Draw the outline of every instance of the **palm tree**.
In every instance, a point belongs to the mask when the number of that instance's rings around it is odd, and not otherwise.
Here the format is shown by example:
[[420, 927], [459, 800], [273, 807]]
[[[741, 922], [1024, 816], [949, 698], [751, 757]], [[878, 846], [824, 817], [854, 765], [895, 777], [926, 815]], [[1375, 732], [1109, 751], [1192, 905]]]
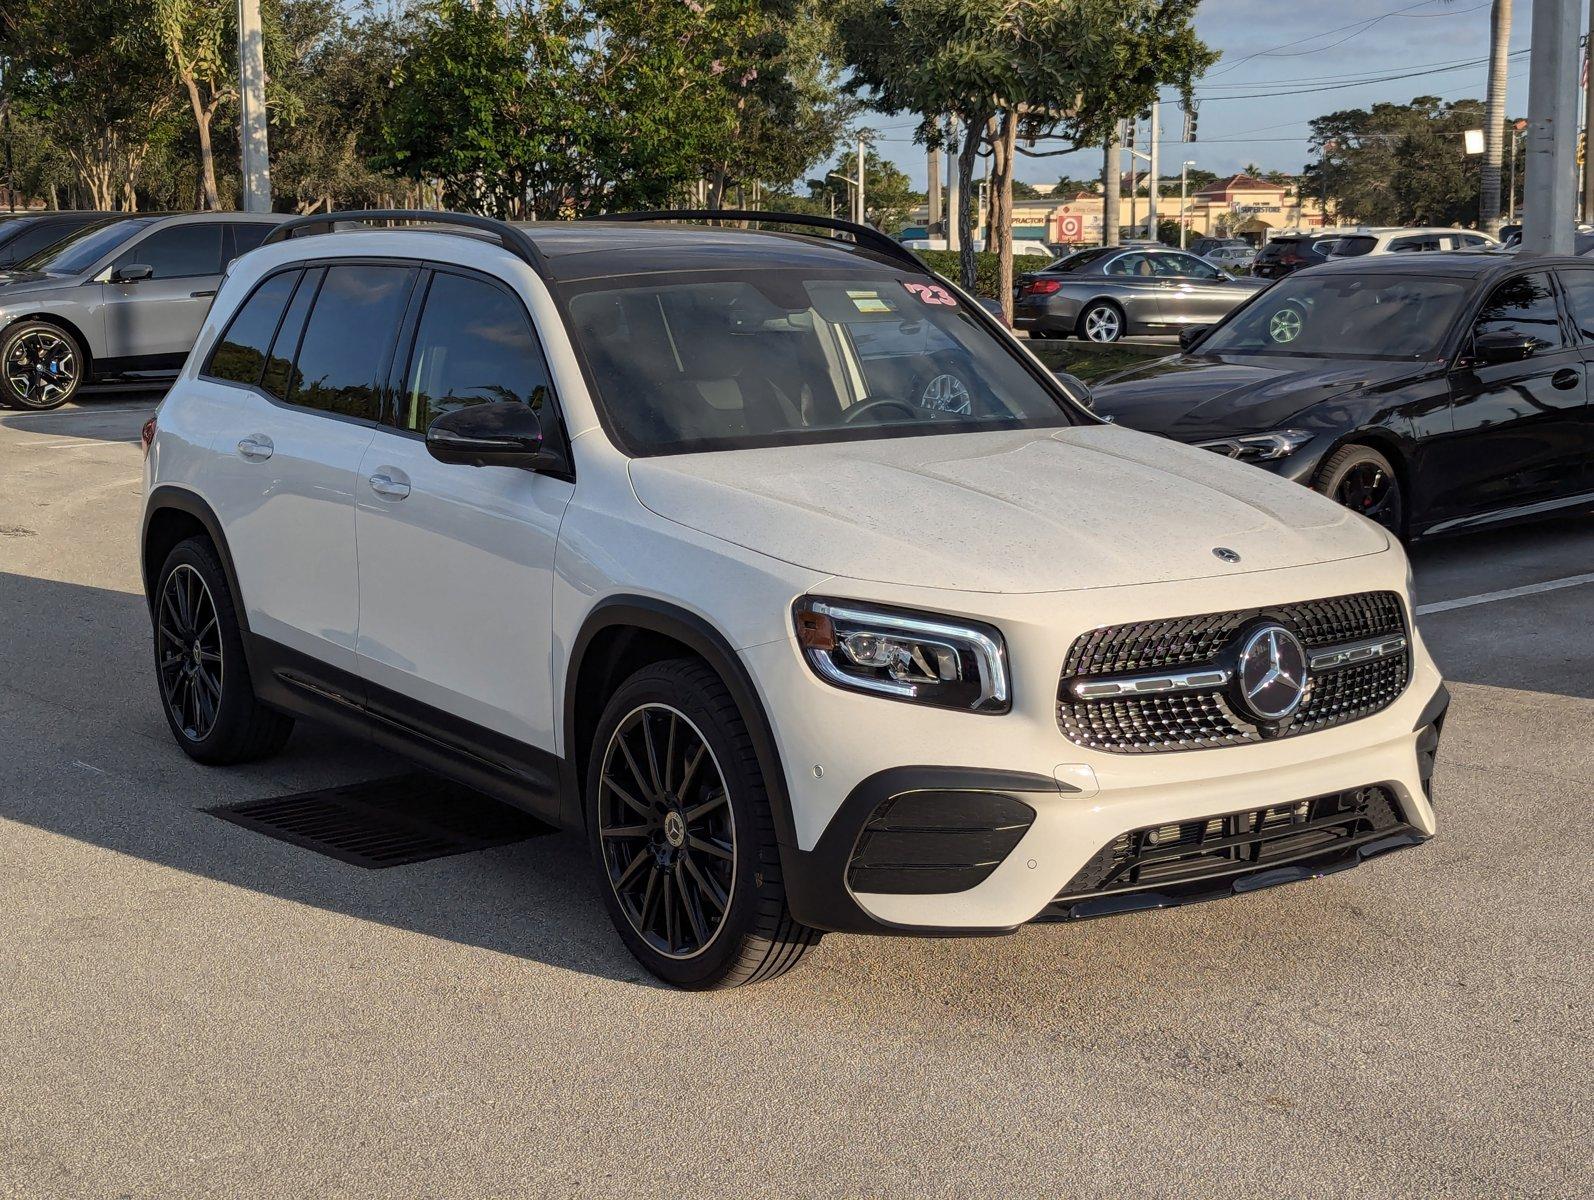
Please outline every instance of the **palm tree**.
[[1493, 0], [1491, 15], [1491, 43], [1485, 123], [1485, 152], [1480, 174], [1479, 228], [1491, 235], [1498, 235], [1501, 210], [1501, 181], [1506, 119], [1505, 111], [1512, 12], [1512, 0]]

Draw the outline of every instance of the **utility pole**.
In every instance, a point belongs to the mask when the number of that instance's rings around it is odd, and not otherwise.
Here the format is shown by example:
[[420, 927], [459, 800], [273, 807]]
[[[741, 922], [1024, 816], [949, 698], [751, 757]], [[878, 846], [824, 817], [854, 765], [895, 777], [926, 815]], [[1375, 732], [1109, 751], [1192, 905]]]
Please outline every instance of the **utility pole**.
[[[1589, 68], [1594, 65], [1587, 56], [1594, 53], [1594, 6], [1590, 8], [1588, 34], [1584, 47], [1584, 64], [1582, 72], [1584, 111], [1585, 162], [1582, 166], [1582, 220], [1586, 222], [1594, 221], [1594, 165], [1589, 162], [1589, 141], [1594, 138], [1594, 87]], [[1514, 152], [1515, 130], [1507, 130], [1507, 136], [1511, 138]]]
[[1576, 215], [1576, 149], [1579, 51], [1580, 0], [1535, 0], [1532, 13], [1524, 224], [1522, 248], [1525, 253], [1573, 253]]
[[1147, 238], [1152, 241], [1158, 241], [1159, 173], [1160, 108], [1160, 101], [1154, 100], [1151, 104], [1148, 137], [1148, 190], [1147, 213]]
[[1118, 121], [1104, 144], [1102, 187], [1103, 193], [1102, 243], [1105, 247], [1119, 245], [1119, 205], [1121, 185], [1121, 146], [1123, 122]]
[[1185, 249], [1187, 244], [1187, 229], [1186, 220], [1188, 169], [1195, 164], [1193, 160], [1184, 160], [1181, 165], [1180, 180], [1179, 243], [1180, 249]]
[[241, 166], [242, 207], [245, 212], [271, 212], [271, 197], [265, 97], [265, 76], [259, 0], [237, 0]]
[[865, 180], [865, 142], [863, 134], [860, 130], [858, 141], [857, 158], [857, 207], [856, 222], [863, 225], [866, 221]]
[[940, 170], [940, 153], [938, 148], [932, 147], [927, 151], [927, 194], [928, 204], [927, 235], [933, 236], [942, 219], [942, 196]]
[[1128, 124], [1129, 134], [1128, 145], [1130, 157], [1129, 176], [1129, 211], [1127, 224], [1132, 236], [1137, 228], [1138, 188], [1138, 166], [1140, 155], [1138, 148], [1139, 122], [1138, 117], [1130, 120]]
[[947, 248], [952, 251], [960, 251], [960, 199], [957, 175], [958, 151], [958, 119], [952, 115], [948, 120], [947, 147], [947, 179], [946, 198]]
[[1526, 126], [1526, 121], [1519, 119], [1512, 123], [1508, 131], [1509, 145], [1508, 223], [1516, 223], [1516, 202], [1517, 158], [1522, 131]]

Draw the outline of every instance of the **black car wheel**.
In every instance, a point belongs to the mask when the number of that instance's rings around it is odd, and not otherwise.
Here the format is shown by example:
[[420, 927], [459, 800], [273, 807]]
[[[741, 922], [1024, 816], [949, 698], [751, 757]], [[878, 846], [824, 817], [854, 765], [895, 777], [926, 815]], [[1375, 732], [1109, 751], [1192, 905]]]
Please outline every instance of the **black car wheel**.
[[246, 762], [270, 756], [282, 748], [293, 728], [293, 720], [260, 704], [254, 694], [234, 601], [211, 544], [197, 536], [178, 544], [168, 556], [158, 580], [154, 601], [154, 647], [158, 681], [166, 719], [178, 744], [192, 759], [214, 765]]
[[1405, 533], [1403, 497], [1398, 476], [1389, 460], [1378, 451], [1363, 445], [1349, 445], [1341, 448], [1328, 458], [1319, 470], [1314, 485], [1317, 490], [1375, 522], [1399, 538], [1403, 538]]
[[773, 978], [795, 965], [820, 934], [796, 922], [788, 912], [769, 802], [758, 760], [740, 710], [717, 674], [700, 661], [680, 658], [643, 668], [627, 680], [610, 699], [593, 740], [586, 783], [589, 835], [604, 877], [603, 897], [614, 925], [631, 952], [651, 973], [676, 986], [694, 989], [724, 988]]
[[9, 407], [38, 411], [60, 407], [73, 397], [81, 385], [86, 365], [82, 349], [72, 335], [57, 325], [42, 321], [22, 321], [6, 330], [0, 341], [0, 393]]
[[1104, 301], [1089, 305], [1080, 315], [1078, 327], [1079, 335], [1086, 340], [1099, 343], [1111, 343], [1119, 341], [1124, 333], [1125, 322], [1123, 312], [1115, 305]]

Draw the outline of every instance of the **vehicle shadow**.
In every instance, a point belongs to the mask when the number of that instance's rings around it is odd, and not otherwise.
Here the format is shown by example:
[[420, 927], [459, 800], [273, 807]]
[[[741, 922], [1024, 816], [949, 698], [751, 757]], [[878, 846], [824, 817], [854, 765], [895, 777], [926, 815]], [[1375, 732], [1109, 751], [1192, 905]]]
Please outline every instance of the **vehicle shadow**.
[[0, 612], [6, 612], [7, 636], [0, 645], [0, 719], [7, 751], [0, 755], [0, 820], [13, 821], [173, 869], [360, 919], [614, 980], [659, 987], [627, 953], [610, 925], [584, 841], [572, 834], [551, 834], [497, 848], [376, 871], [354, 866], [248, 831], [202, 810], [208, 807], [393, 775], [392, 759], [331, 733], [301, 723], [283, 754], [265, 763], [213, 769], [191, 762], [173, 743], [154, 690], [147, 612], [139, 595], [0, 572]]
[[0, 408], [0, 428], [38, 436], [52, 436], [131, 444], [138, 444], [141, 428], [164, 395], [164, 391], [121, 392], [105, 394], [87, 394], [78, 401], [63, 408], [39, 412], [22, 411]]

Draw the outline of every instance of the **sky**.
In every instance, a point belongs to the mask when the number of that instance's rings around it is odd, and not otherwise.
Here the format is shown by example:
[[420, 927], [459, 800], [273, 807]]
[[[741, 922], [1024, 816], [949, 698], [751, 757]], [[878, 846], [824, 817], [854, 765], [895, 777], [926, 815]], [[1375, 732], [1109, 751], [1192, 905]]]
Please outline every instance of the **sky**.
[[[1192, 146], [1181, 145], [1182, 113], [1174, 104], [1163, 105], [1162, 174], [1175, 175], [1182, 159], [1224, 176], [1249, 163], [1296, 174], [1308, 159], [1309, 120], [1325, 113], [1384, 101], [1404, 103], [1421, 94], [1451, 99], [1483, 98], [1489, 46], [1490, 0], [1340, 0], [1334, 4], [1309, 5], [1293, 0], [1203, 0], [1195, 21], [1199, 35], [1223, 56], [1196, 85], [1199, 113], [1198, 141]], [[907, 172], [917, 188], [925, 187], [925, 153], [912, 142], [913, 119], [875, 114], [863, 122], [877, 132], [879, 151]], [[1062, 175], [1089, 179], [1101, 173], [1099, 149], [1051, 158], [1018, 160], [1017, 178], [1034, 183], [1056, 182]], [[1527, 102], [1527, 54], [1512, 58], [1508, 107], [1511, 115], [1525, 115]], [[1516, 2], [1511, 49], [1524, 49], [1530, 44], [1531, 2]], [[1455, 66], [1449, 69], [1378, 83], [1372, 78]]]

